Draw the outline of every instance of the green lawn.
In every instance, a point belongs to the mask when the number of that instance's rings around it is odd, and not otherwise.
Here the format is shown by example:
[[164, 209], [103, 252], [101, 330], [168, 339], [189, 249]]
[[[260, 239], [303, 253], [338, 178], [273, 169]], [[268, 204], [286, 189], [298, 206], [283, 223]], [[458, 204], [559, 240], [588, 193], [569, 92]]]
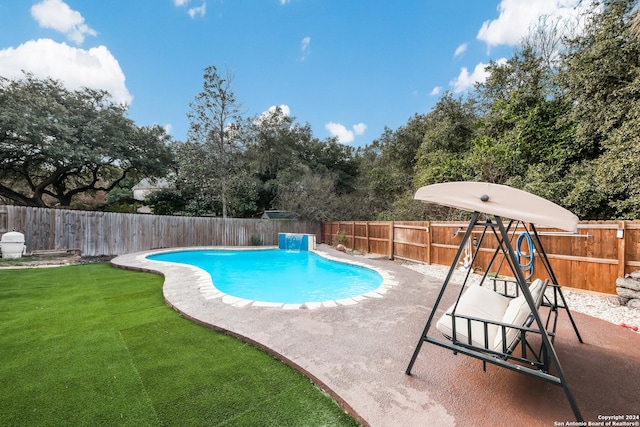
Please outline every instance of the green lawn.
[[162, 298], [162, 278], [156, 275], [120, 270], [104, 264], [50, 268], [37, 268], [17, 270], [0, 270], [0, 426], [93, 426], [106, 425], [157, 426], [352, 426], [357, 424], [306, 378], [267, 354], [249, 345], [188, 321], [166, 306]]

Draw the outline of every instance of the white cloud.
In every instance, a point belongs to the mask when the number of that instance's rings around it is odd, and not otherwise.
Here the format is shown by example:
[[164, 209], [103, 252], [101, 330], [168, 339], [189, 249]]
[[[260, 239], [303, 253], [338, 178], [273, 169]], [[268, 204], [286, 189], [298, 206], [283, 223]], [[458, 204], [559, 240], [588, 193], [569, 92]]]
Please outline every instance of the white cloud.
[[305, 60], [308, 54], [309, 50], [309, 46], [311, 41], [311, 37], [304, 37], [301, 42], [302, 60]]
[[352, 130], [348, 129], [343, 125], [338, 123], [330, 122], [325, 125], [326, 130], [333, 136], [338, 138], [339, 143], [347, 144], [353, 142], [355, 138], [355, 135], [363, 135], [367, 127], [364, 123], [359, 123], [353, 126]]
[[8, 48], [0, 50], [0, 75], [11, 79], [24, 77], [22, 70], [33, 73], [36, 77], [43, 78], [49, 77], [62, 81], [68, 89], [73, 90], [79, 89], [84, 86], [92, 88], [107, 90], [113, 97], [116, 102], [129, 104], [133, 99], [125, 85], [125, 77], [118, 62], [104, 45], [86, 50], [69, 46], [65, 43], [58, 43], [50, 39], [40, 39], [27, 42], [15, 48]]
[[266, 119], [270, 117], [275, 117], [276, 110], [279, 109], [283, 117], [290, 117], [290, 108], [287, 104], [282, 104], [278, 106], [273, 106], [269, 107], [266, 111], [262, 112], [255, 120], [255, 124], [260, 124]]
[[536, 23], [541, 16], [554, 16], [566, 18], [571, 17], [577, 17], [592, 3], [579, 0], [502, 0], [498, 6], [499, 15], [497, 19], [484, 22], [476, 37], [491, 46], [504, 45], [515, 45], [526, 35], [532, 24]]
[[362, 123], [359, 123], [355, 125], [354, 124], [353, 128], [355, 135], [363, 135], [367, 128], [366, 124]]
[[[199, 16], [200, 17], [204, 17], [206, 14], [206, 1], [203, 1], [202, 5], [198, 7], [192, 7], [188, 8], [187, 13], [192, 19], [194, 19]], [[190, 2], [190, 0], [173, 0], [175, 7], [186, 7]]]
[[275, 112], [277, 108], [279, 108], [284, 116], [286, 117], [290, 116], [290, 108], [289, 106], [285, 104], [281, 104], [280, 106], [272, 106], [266, 111], [272, 113], [274, 113]]
[[281, 5], [284, 5], [290, 2], [292, 0], [279, 0]]
[[466, 52], [468, 45], [465, 43], [457, 47], [456, 51], [455, 49], [454, 57], [457, 57], [461, 55], [465, 52]]
[[204, 2], [201, 6], [197, 7], [190, 8], [188, 11], [189, 16], [193, 19], [197, 16], [204, 17], [206, 13], [206, 2]]
[[171, 135], [171, 134], [173, 128], [171, 124], [167, 124], [163, 126], [163, 127], [167, 135]]
[[[473, 87], [475, 83], [484, 83], [489, 74], [486, 68], [488, 64], [478, 63], [471, 74], [466, 67], [462, 67], [460, 74], [455, 79], [450, 82], [450, 85], [454, 87], [454, 92], [457, 93], [465, 91]], [[502, 58], [495, 62], [499, 64], [504, 64], [507, 62], [505, 58]]]
[[437, 86], [433, 88], [430, 93], [430, 96], [435, 96], [441, 93], [442, 88], [441, 86]]
[[66, 35], [68, 39], [79, 45], [83, 43], [86, 35], [97, 36], [96, 31], [89, 27], [80, 13], [72, 9], [65, 3], [61, 0], [45, 0], [32, 6], [31, 11], [32, 16], [42, 28], [51, 28]]

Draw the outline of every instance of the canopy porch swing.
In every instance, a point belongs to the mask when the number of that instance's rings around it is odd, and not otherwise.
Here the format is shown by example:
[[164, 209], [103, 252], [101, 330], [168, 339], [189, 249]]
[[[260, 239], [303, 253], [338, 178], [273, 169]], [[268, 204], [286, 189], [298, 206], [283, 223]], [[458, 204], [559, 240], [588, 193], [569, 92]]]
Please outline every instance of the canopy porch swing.
[[[426, 342], [481, 360], [484, 370], [489, 363], [535, 377], [562, 387], [576, 419], [583, 422], [579, 408], [567, 381], [554, 347], [559, 310], [567, 313], [579, 342], [583, 342], [534, 224], [542, 225], [572, 232], [577, 230], [578, 217], [550, 201], [518, 189], [502, 185], [479, 182], [450, 182], [422, 187], [415, 193], [415, 199], [473, 212], [471, 218], [406, 371], [409, 376], [422, 346]], [[456, 300], [435, 323], [436, 328], [445, 339], [428, 336], [446, 290], [464, 252], [468, 253], [471, 241], [476, 249]], [[529, 283], [520, 260], [513, 243], [517, 233], [525, 234], [531, 246], [529, 256], [533, 258], [534, 249], [546, 272], [547, 280], [537, 279]], [[487, 235], [494, 235], [497, 246], [485, 270], [480, 284], [467, 285], [474, 264]], [[493, 266], [498, 273], [505, 262], [514, 279], [500, 279], [488, 276]], [[529, 258], [528, 267], [534, 263]], [[477, 233], [481, 237], [471, 237]]]

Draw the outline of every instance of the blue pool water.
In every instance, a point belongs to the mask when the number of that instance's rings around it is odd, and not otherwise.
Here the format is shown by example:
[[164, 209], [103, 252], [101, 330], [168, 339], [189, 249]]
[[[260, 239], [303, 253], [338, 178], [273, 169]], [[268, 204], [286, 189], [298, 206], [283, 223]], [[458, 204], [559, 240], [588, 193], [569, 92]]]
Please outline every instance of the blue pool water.
[[298, 304], [348, 298], [372, 291], [382, 284], [383, 278], [375, 271], [362, 267], [329, 260], [309, 251], [287, 251], [275, 249], [266, 250], [199, 250], [162, 253], [148, 256], [149, 260], [174, 262], [197, 266], [207, 271], [211, 276], [215, 287], [224, 293], [245, 299], [276, 303]]

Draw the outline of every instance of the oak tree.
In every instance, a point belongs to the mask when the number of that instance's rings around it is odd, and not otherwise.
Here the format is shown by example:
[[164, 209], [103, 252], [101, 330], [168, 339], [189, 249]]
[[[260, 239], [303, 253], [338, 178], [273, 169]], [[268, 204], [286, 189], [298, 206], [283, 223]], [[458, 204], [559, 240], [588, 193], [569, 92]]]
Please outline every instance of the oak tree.
[[15, 204], [39, 207], [70, 206], [75, 196], [100, 191], [108, 192], [128, 177], [163, 176], [171, 161], [171, 154], [166, 144], [168, 137], [160, 126], [140, 127], [126, 116], [127, 106], [114, 102], [106, 91], [85, 88], [73, 91], [65, 88], [61, 82], [50, 78], [40, 79], [28, 73], [22, 79], [10, 80], [0, 76], [0, 197]]

